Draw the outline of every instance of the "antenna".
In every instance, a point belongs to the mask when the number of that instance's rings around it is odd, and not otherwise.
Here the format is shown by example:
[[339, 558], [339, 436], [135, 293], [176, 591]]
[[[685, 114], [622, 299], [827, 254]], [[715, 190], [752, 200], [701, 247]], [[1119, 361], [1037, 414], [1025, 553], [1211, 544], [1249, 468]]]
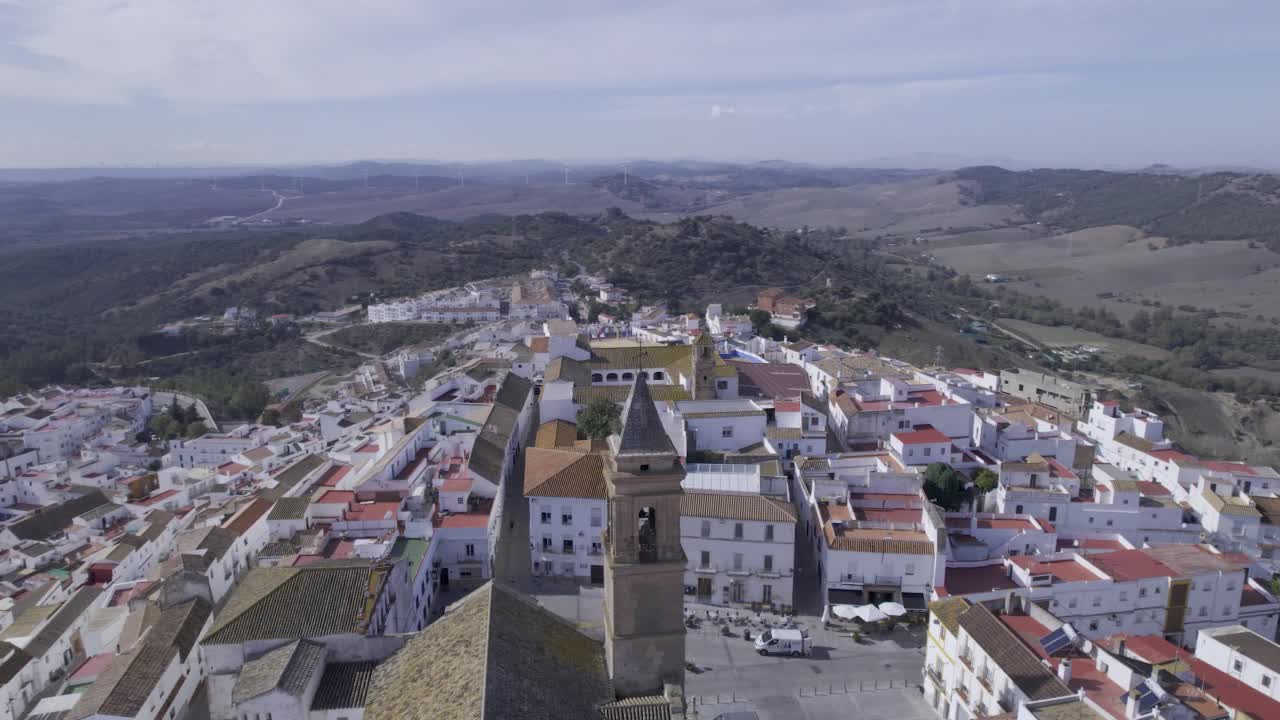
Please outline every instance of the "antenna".
[[624, 185], [625, 187], [628, 183], [629, 163], [623, 163], [621, 166], [623, 170], [624, 180]]
[[564, 179], [564, 185], [568, 185], [569, 184], [568, 180], [568, 176], [569, 170], [566, 166], [564, 169], [563, 167]]
[[461, 187], [465, 187], [465, 180], [464, 175], [460, 172], [458, 176], [459, 182], [459, 186]]
[[366, 166], [363, 173], [364, 177], [364, 186], [365, 192], [369, 190], [368, 170]]

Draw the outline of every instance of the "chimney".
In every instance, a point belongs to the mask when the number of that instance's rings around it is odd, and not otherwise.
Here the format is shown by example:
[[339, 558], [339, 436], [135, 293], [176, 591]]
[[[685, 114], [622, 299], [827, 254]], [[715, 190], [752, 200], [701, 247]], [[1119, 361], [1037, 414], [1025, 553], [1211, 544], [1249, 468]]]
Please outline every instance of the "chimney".
[[1115, 654], [1121, 658], [1125, 657], [1126, 645], [1125, 639], [1122, 637], [1118, 638]]
[[1057, 675], [1064, 685], [1070, 684], [1071, 676], [1071, 659], [1064, 659], [1059, 663]]
[[1019, 609], [1019, 605], [1017, 601], [1017, 594], [1011, 591], [1006, 593], [1004, 601], [1004, 615], [1012, 615]]

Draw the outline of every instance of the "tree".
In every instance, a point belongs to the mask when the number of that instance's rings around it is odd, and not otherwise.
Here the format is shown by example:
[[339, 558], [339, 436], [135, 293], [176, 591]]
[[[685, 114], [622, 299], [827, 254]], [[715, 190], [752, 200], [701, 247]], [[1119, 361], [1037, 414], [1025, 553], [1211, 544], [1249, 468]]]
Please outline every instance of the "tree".
[[994, 489], [998, 484], [998, 475], [994, 472], [986, 468], [980, 468], [974, 473], [973, 478], [974, 484], [981, 493], [987, 493]]
[[924, 488], [927, 498], [947, 511], [956, 511], [962, 509], [969, 498], [969, 494], [965, 487], [965, 476], [944, 463], [933, 463], [926, 467]]
[[154, 433], [162, 440], [166, 441], [173, 437], [177, 432], [176, 422], [167, 414], [159, 414], [152, 417], [150, 421], [149, 426]]
[[606, 438], [620, 429], [621, 408], [610, 400], [604, 397], [593, 399], [580, 414], [578, 420], [579, 429], [589, 438], [594, 440]]
[[1151, 315], [1145, 310], [1140, 310], [1131, 317], [1129, 324], [1129, 329], [1138, 337], [1145, 337], [1151, 328]]
[[771, 314], [765, 310], [757, 309], [753, 309], [748, 314], [754, 331], [759, 333], [771, 323]]
[[278, 427], [282, 424], [280, 410], [274, 407], [268, 407], [263, 412], [260, 418], [260, 422], [263, 424]]
[[184, 432], [185, 437], [191, 439], [200, 437], [208, 431], [208, 429], [202, 421], [194, 421], [187, 425]]

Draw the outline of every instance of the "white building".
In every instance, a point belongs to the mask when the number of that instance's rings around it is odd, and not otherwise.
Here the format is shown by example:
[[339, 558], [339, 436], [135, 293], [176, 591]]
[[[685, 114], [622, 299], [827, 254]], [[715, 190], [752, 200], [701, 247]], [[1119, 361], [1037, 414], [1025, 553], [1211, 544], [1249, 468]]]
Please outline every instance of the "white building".
[[113, 658], [110, 664], [80, 698], [67, 716], [69, 720], [103, 720], [118, 718], [133, 718], [137, 720], [166, 720], [183, 715], [194, 694], [204, 681], [207, 670], [195, 643], [212, 622], [211, 606], [203, 599], [195, 598], [163, 610], [138, 644]]
[[1227, 673], [1273, 700], [1280, 701], [1280, 646], [1271, 639], [1274, 635], [1264, 635], [1243, 626], [1232, 625], [1200, 630], [1195, 649], [1196, 657], [1223, 672]]
[[681, 541], [686, 556], [685, 589], [697, 602], [740, 607], [759, 607], [785, 612], [792, 610], [795, 551], [795, 512], [787, 499], [737, 492], [713, 492], [687, 489], [681, 499]]
[[557, 575], [589, 578], [594, 584], [604, 581], [602, 534], [607, 503], [604, 461], [600, 454], [563, 449], [536, 447], [526, 450], [525, 462], [524, 495], [529, 505], [529, 536], [533, 575]]

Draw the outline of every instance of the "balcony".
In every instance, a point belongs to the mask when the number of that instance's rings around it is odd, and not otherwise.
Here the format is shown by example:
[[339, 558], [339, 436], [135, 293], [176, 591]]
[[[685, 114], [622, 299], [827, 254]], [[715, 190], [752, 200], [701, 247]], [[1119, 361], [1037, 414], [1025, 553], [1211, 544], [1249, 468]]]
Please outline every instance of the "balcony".
[[942, 673], [941, 668], [938, 668], [926, 666], [926, 674], [935, 685], [941, 690], [945, 690], [945, 684]]
[[981, 686], [990, 693], [994, 693], [992, 682], [992, 677], [989, 672], [979, 676], [977, 679]]
[[902, 582], [902, 576], [889, 576], [875, 575], [875, 585], [892, 586], [901, 586]]
[[972, 655], [968, 653], [963, 653], [959, 655], [959, 659], [963, 665], [971, 671], [974, 671], [974, 666], [973, 662]]
[[963, 704], [967, 707], [970, 701], [968, 693], [966, 689], [963, 685], [958, 685], [954, 690], [955, 694], [959, 697]]

